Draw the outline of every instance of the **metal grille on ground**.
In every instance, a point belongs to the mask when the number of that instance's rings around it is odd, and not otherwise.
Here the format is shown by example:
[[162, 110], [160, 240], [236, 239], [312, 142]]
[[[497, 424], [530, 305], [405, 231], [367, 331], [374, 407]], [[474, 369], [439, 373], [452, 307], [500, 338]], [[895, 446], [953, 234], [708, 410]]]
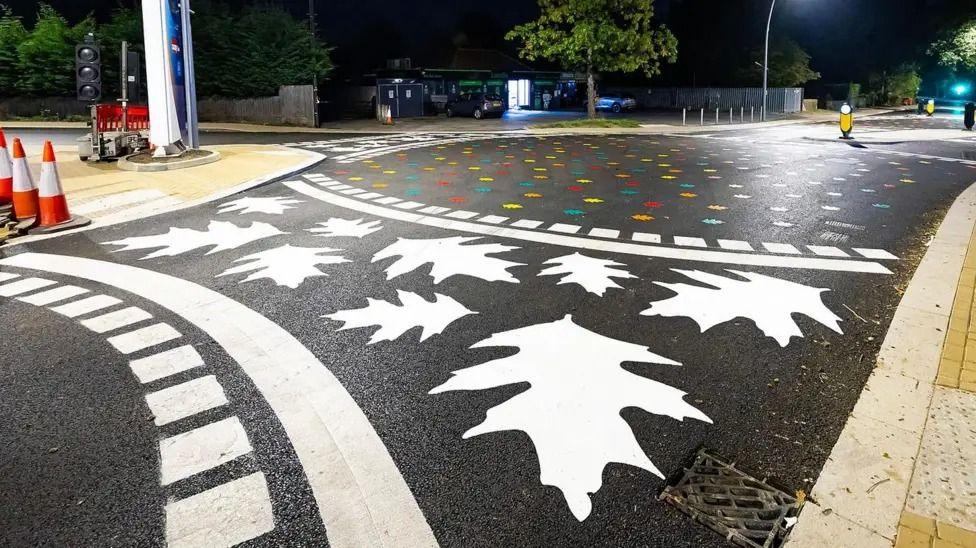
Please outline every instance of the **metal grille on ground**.
[[752, 548], [773, 548], [781, 546], [788, 532], [790, 524], [798, 514], [803, 501], [748, 475], [701, 449], [691, 468], [687, 469], [676, 485], [666, 487], [659, 498], [670, 503], [728, 539], [737, 545]]

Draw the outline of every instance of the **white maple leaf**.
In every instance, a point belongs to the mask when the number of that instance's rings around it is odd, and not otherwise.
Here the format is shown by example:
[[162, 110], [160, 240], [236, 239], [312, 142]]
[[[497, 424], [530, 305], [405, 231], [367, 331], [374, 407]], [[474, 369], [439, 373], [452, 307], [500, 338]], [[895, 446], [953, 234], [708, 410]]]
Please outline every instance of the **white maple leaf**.
[[711, 287], [698, 286], [680, 283], [653, 282], [678, 294], [668, 299], [652, 302], [650, 308], [639, 313], [646, 316], [688, 317], [695, 321], [703, 332], [718, 324], [740, 317], [751, 319], [764, 334], [776, 340], [782, 347], [786, 347], [793, 336], [804, 337], [792, 317], [793, 313], [804, 314], [842, 335], [838, 322], [842, 320], [823, 304], [821, 294], [829, 289], [816, 288], [755, 273], [732, 270], [726, 270], [746, 280], [721, 276], [695, 270], [672, 270]]
[[119, 245], [124, 246], [114, 252], [141, 249], [162, 248], [141, 258], [140, 260], [165, 256], [174, 256], [198, 248], [213, 246], [206, 254], [210, 254], [236, 248], [251, 242], [272, 236], [288, 234], [267, 223], [253, 222], [249, 227], [241, 227], [229, 222], [211, 221], [205, 231], [171, 227], [167, 233], [141, 237], [133, 237], [103, 243], [107, 245]]
[[468, 309], [451, 297], [435, 293], [433, 303], [414, 293], [397, 290], [400, 305], [381, 300], [368, 298], [366, 308], [346, 310], [323, 316], [336, 321], [345, 322], [339, 331], [377, 325], [381, 328], [372, 334], [368, 344], [384, 341], [392, 341], [411, 329], [418, 326], [423, 327], [419, 341], [423, 341], [431, 336], [442, 332], [449, 324], [466, 315], [478, 313]]
[[628, 424], [619, 414], [623, 408], [634, 407], [682, 421], [686, 416], [711, 423], [706, 415], [683, 400], [685, 393], [675, 388], [626, 371], [619, 366], [623, 362], [646, 362], [667, 365], [681, 364], [653, 353], [646, 347], [605, 337], [580, 327], [567, 315], [563, 319], [498, 333], [476, 344], [472, 348], [502, 346], [519, 348], [519, 353], [454, 372], [447, 382], [431, 390], [431, 394], [460, 390], [482, 390], [527, 381], [531, 388], [486, 411], [486, 420], [462, 434], [465, 439], [485, 433], [512, 430], [524, 431], [531, 438], [539, 461], [541, 483], [559, 488], [574, 516], [581, 522], [591, 513], [592, 505], [589, 495], [601, 489], [604, 468], [611, 462], [630, 464], [664, 478], [641, 448]]
[[589, 257], [576, 252], [570, 255], [561, 256], [547, 261], [542, 264], [557, 264], [540, 272], [539, 276], [566, 274], [556, 285], [574, 283], [579, 285], [589, 292], [603, 296], [607, 288], [622, 288], [610, 278], [637, 278], [626, 270], [614, 267], [627, 267], [623, 264], [608, 260]]
[[242, 214], [251, 213], [283, 214], [286, 209], [292, 209], [291, 204], [303, 203], [303, 201], [284, 197], [246, 197], [220, 204], [218, 213], [224, 213], [238, 211]]
[[244, 272], [255, 271], [239, 283], [265, 278], [273, 279], [279, 286], [285, 286], [295, 289], [308, 277], [323, 276], [327, 275], [315, 266], [320, 265], [344, 263], [352, 261], [341, 256], [319, 254], [338, 252], [343, 250], [325, 247], [321, 248], [315, 248], [295, 247], [287, 244], [282, 246], [242, 257], [234, 261], [235, 263], [251, 261], [246, 264], [233, 267], [216, 276], [219, 277]]
[[388, 280], [412, 271], [428, 263], [433, 264], [430, 274], [436, 284], [451, 276], [458, 275], [467, 275], [489, 281], [520, 282], [506, 269], [524, 264], [486, 256], [519, 248], [495, 243], [466, 245], [461, 244], [481, 239], [480, 237], [466, 237], [457, 236], [439, 239], [414, 239], [400, 238], [394, 243], [373, 255], [372, 263], [391, 257], [400, 256], [386, 270]]
[[365, 221], [362, 218], [353, 220], [349, 220], [341, 218], [331, 218], [325, 222], [317, 223], [323, 228], [316, 228], [306, 229], [310, 232], [317, 233], [321, 236], [326, 237], [339, 237], [344, 236], [361, 238], [382, 229], [379, 220]]

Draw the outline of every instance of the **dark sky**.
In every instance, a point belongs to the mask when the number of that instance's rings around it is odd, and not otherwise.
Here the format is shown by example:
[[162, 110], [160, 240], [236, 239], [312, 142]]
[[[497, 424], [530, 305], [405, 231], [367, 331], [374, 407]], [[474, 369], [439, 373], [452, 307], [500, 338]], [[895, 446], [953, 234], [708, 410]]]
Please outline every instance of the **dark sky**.
[[[501, 38], [510, 27], [533, 18], [537, 12], [535, 0], [315, 0], [320, 35], [335, 48], [333, 58], [353, 74], [382, 64], [385, 57], [413, 57], [415, 65], [437, 65], [457, 44], [515, 50]], [[976, 16], [976, 0], [778, 0], [772, 35], [792, 37], [811, 54], [813, 68], [822, 72], [824, 81], [835, 82], [864, 78], [867, 73], [905, 61], [923, 59], [925, 47], [942, 27], [965, 16]], [[770, 0], [657, 0], [658, 17], [670, 26], [679, 38], [680, 61], [655, 81], [680, 84], [723, 84], [741, 66], [749, 66], [752, 52], [761, 45]], [[103, 19], [117, 4], [136, 5], [136, 0], [50, 0], [51, 4], [74, 21], [90, 11]], [[266, 3], [276, 4], [304, 18], [309, 0], [272, 0]], [[36, 9], [36, 0], [0, 0], [27, 17]], [[225, 0], [235, 6], [247, 0]]]

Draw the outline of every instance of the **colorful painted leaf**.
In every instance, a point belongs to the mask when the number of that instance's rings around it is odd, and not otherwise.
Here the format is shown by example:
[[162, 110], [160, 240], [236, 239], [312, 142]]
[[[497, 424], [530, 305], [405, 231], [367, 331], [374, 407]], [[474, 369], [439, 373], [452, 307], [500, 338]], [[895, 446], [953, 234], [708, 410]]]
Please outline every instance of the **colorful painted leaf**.
[[675, 366], [680, 364], [651, 352], [646, 347], [602, 336], [578, 326], [568, 314], [561, 320], [506, 331], [474, 344], [472, 348], [497, 347], [517, 347], [518, 353], [454, 372], [452, 378], [429, 392], [435, 394], [451, 391], [483, 390], [519, 383], [529, 383], [529, 388], [487, 411], [485, 421], [462, 434], [464, 439], [487, 433], [514, 430], [525, 432], [532, 441], [539, 461], [540, 483], [560, 489], [572, 514], [580, 521], [586, 520], [592, 509], [591, 495], [602, 488], [604, 468], [612, 462], [628, 464], [648, 471], [663, 479], [663, 475], [645, 454], [621, 412], [624, 408], [638, 408], [648, 412], [682, 421], [687, 417], [711, 423], [709, 417], [683, 400], [685, 393], [675, 388], [626, 371], [619, 366], [624, 362], [642, 362]]

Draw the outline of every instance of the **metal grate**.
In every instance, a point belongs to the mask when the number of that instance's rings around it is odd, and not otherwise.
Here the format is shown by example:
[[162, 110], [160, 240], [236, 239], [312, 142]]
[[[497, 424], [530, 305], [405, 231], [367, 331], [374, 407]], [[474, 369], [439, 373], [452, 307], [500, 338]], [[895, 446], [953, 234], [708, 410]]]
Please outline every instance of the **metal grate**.
[[764, 480], [758, 480], [700, 449], [691, 468], [685, 470], [684, 475], [676, 485], [666, 487], [658, 500], [665, 500], [722, 535], [737, 545], [752, 548], [772, 548], [780, 546], [784, 541], [790, 525], [799, 512], [802, 500], [768, 485]]

